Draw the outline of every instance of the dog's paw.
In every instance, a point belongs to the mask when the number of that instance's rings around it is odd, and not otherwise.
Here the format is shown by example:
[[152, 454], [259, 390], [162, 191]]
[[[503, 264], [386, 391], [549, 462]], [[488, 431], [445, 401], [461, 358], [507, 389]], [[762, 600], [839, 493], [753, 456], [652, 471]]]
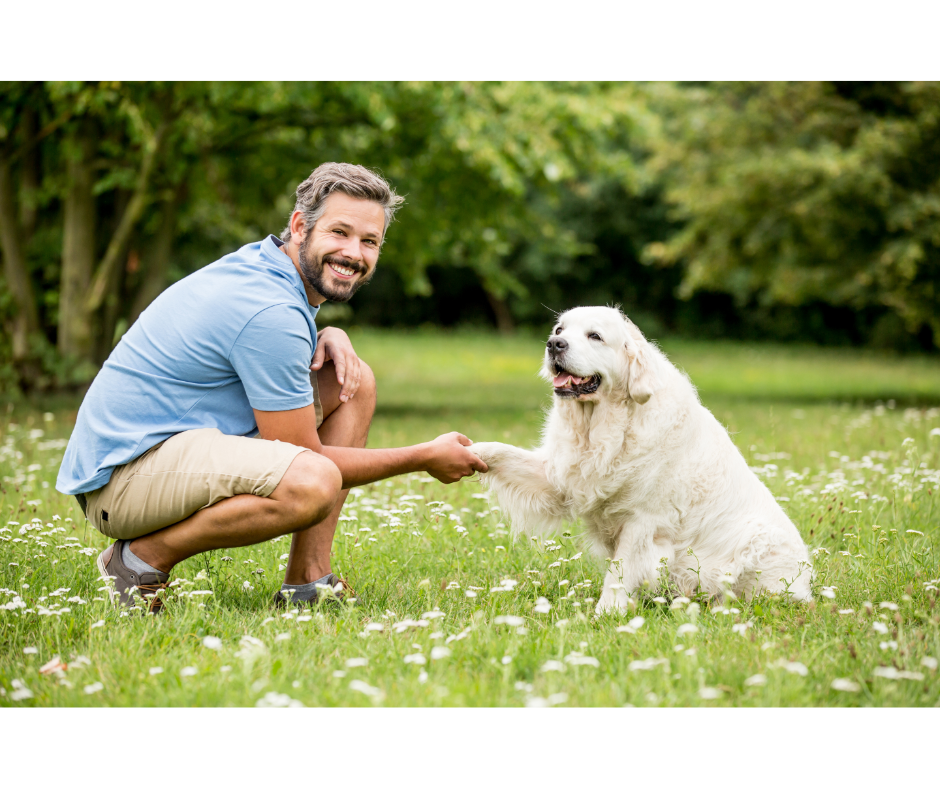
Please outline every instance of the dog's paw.
[[622, 614], [631, 611], [635, 606], [635, 602], [625, 591], [622, 586], [615, 588], [606, 588], [601, 595], [595, 609], [595, 615], [600, 616], [607, 614]]
[[504, 449], [509, 448], [504, 444], [496, 442], [480, 442], [474, 443], [468, 447], [470, 451], [474, 453], [490, 467], [497, 463], [504, 453]]

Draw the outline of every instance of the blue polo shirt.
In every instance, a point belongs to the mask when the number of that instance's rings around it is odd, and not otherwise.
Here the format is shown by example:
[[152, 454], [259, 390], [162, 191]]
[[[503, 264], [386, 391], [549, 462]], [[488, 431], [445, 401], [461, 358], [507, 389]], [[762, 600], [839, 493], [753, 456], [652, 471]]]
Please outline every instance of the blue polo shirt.
[[191, 429], [214, 427], [228, 435], [254, 436], [258, 433], [253, 410], [282, 411], [311, 405], [313, 397], [309, 368], [316, 345], [316, 308], [309, 305], [299, 273], [274, 236], [249, 244], [183, 279], [164, 291], [126, 332], [94, 380], [82, 404], [59, 471], [56, 488], [65, 495], [94, 491], [108, 482], [115, 467], [126, 464], [173, 435]]

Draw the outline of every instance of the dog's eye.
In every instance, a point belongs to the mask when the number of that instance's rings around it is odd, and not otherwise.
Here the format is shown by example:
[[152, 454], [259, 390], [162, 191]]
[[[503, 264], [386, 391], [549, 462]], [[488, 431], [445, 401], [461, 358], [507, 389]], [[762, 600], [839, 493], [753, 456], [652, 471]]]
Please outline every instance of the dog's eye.
[[595, 332], [592, 332], [588, 334], [588, 338], [594, 340], [599, 341], [603, 341], [601, 336]]
[[563, 329], [560, 325], [559, 327], [557, 327], [554, 333], [557, 335], [561, 334]]

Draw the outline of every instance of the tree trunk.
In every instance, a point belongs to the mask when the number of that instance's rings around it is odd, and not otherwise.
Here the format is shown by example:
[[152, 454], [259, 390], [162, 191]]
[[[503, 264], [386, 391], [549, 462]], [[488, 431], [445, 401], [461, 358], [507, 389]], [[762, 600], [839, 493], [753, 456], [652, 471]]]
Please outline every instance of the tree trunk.
[[22, 161], [20, 179], [21, 184], [20, 203], [20, 216], [23, 244], [24, 248], [28, 246], [35, 230], [38, 216], [37, 198], [41, 179], [40, 149], [36, 139], [39, 132], [37, 114], [34, 108], [29, 106], [24, 109], [23, 120], [23, 132], [26, 146]]
[[502, 334], [510, 334], [514, 332], [515, 328], [514, 320], [505, 298], [501, 298], [495, 295], [484, 287], [484, 291], [495, 317], [498, 331]]
[[16, 306], [12, 335], [13, 362], [19, 366], [29, 356], [29, 337], [39, 330], [39, 323], [37, 305], [24, 253], [16, 203], [16, 196], [9, 160], [0, 158], [0, 247], [3, 253], [4, 273], [8, 287], [15, 300]]
[[93, 163], [94, 147], [91, 126], [85, 121], [73, 137], [68, 152], [69, 157], [67, 169], [68, 184], [64, 205], [64, 226], [58, 336], [58, 347], [61, 353], [74, 356], [82, 360], [91, 360], [93, 350], [92, 311], [87, 306], [87, 295], [95, 261], [95, 227], [96, 213], [94, 196], [92, 190], [94, 182]]
[[183, 189], [182, 185], [174, 189], [173, 195], [164, 201], [161, 210], [161, 222], [157, 238], [146, 256], [142, 282], [134, 301], [127, 323], [131, 326], [147, 307], [165, 288], [171, 261], [178, 211], [182, 196]]

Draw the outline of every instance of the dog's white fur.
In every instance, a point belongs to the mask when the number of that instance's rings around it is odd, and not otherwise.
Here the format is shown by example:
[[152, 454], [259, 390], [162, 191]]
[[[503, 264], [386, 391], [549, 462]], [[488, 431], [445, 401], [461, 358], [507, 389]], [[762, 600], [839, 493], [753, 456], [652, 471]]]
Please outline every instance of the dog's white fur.
[[[762, 589], [800, 601], [811, 599], [812, 572], [807, 549], [796, 529], [767, 488], [757, 478], [715, 417], [702, 405], [692, 384], [619, 310], [603, 307], [580, 307], [561, 314], [553, 333], [569, 343], [562, 360], [564, 369], [579, 377], [602, 376], [598, 391], [573, 398], [557, 397], [545, 424], [542, 445], [533, 452], [496, 442], [475, 443], [471, 448], [490, 468], [481, 480], [494, 491], [515, 532], [541, 533], [559, 530], [564, 522], [580, 518], [596, 551], [612, 559], [596, 612], [626, 609], [635, 595], [658, 587], [663, 560], [668, 568], [668, 580], [674, 591], [690, 596], [697, 591], [724, 599], [726, 589], [749, 598]], [[554, 362], [547, 348], [541, 375], [552, 381]]]

